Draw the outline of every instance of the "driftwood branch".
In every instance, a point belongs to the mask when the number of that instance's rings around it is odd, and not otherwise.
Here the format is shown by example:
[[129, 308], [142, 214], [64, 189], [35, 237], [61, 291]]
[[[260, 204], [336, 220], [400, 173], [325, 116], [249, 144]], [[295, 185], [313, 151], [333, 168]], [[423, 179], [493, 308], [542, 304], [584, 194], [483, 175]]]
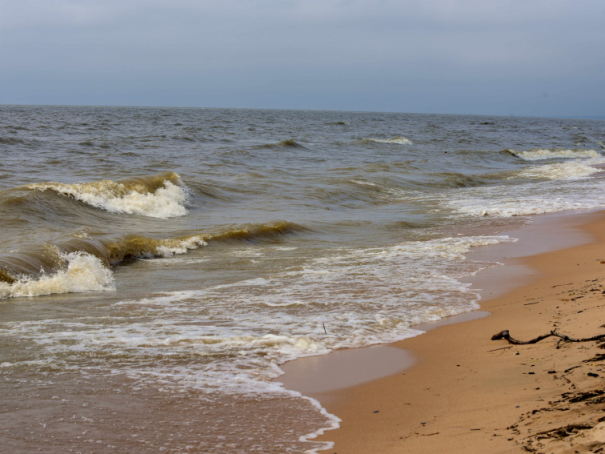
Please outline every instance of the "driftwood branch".
[[595, 341], [605, 339], [605, 334], [600, 335], [589, 338], [579, 338], [581, 339], [572, 338], [566, 335], [556, 332], [556, 330], [552, 330], [551, 332], [537, 337], [531, 340], [527, 341], [522, 341], [512, 338], [508, 330], [505, 330], [492, 336], [492, 340], [506, 339], [509, 343], [517, 345], [521, 345], [534, 344], [539, 342], [547, 338], [552, 337], [556, 337], [560, 338], [556, 345], [556, 349], [560, 348], [561, 343], [570, 342], [584, 342]]

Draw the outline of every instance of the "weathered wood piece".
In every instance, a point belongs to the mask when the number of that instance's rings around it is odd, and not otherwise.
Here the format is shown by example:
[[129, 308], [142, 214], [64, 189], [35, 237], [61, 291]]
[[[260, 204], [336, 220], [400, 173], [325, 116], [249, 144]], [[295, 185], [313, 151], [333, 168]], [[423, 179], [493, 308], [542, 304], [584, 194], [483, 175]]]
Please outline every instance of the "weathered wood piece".
[[492, 336], [492, 340], [506, 339], [510, 344], [521, 345], [534, 344], [550, 337], [558, 337], [560, 338], [556, 345], [556, 349], [560, 348], [561, 343], [570, 342], [587, 342], [605, 339], [605, 334], [599, 335], [589, 338], [582, 338], [576, 339], [560, 333], [555, 330], [553, 330], [549, 333], [541, 335], [529, 341], [520, 341], [510, 336], [509, 330], [504, 330]]

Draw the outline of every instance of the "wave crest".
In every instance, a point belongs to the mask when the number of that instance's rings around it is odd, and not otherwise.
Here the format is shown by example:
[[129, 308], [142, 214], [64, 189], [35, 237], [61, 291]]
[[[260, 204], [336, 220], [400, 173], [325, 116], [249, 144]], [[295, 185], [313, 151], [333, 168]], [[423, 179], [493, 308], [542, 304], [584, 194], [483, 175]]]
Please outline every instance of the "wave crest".
[[521, 171], [514, 177], [509, 178], [519, 178], [561, 180], [569, 180], [585, 178], [602, 170], [588, 164], [602, 164], [602, 162], [595, 162], [591, 159], [589, 162], [583, 161], [571, 161], [560, 163], [537, 166], [532, 166]]
[[562, 158], [572, 159], [585, 158], [596, 158], [601, 156], [601, 154], [595, 150], [591, 149], [587, 150], [583, 149], [533, 149], [526, 151], [519, 151], [507, 149], [505, 152], [524, 160], [531, 161]]
[[[55, 293], [79, 292], [111, 289], [112, 283], [110, 268], [132, 258], [144, 258], [167, 257], [184, 254], [191, 250], [206, 246], [211, 242], [246, 241], [256, 241], [271, 240], [280, 236], [307, 230], [298, 224], [283, 221], [273, 224], [260, 224], [230, 229], [217, 233], [202, 233], [175, 238], [159, 239], [151, 238], [140, 235], [128, 235], [118, 238], [93, 238], [86, 236], [73, 237], [56, 243], [29, 248], [21, 252], [0, 255], [0, 299], [10, 297], [44, 295]], [[99, 267], [106, 271], [101, 272]]]
[[68, 184], [55, 182], [31, 184], [25, 187], [33, 190], [44, 191], [50, 190], [62, 195], [71, 197], [89, 205], [109, 212], [131, 214], [160, 218], [166, 218], [187, 215], [187, 210], [184, 206], [188, 196], [179, 175], [173, 172], [164, 172], [156, 175], [126, 179], [117, 181], [103, 180], [87, 183]]
[[289, 139], [287, 140], [286, 140], [275, 143], [260, 145], [259, 148], [300, 148], [305, 149], [307, 148], [298, 143], [294, 140], [293, 139]]
[[72, 293], [78, 293], [90, 291], [115, 291], [113, 274], [98, 258], [82, 252], [77, 252], [68, 254], [60, 254], [60, 258], [65, 264], [65, 269], [58, 271], [51, 275], [42, 274], [38, 279], [28, 276], [24, 276], [11, 282], [0, 282], [0, 299], [17, 297]]
[[291, 222], [284, 221], [273, 224], [261, 225], [252, 225], [241, 228], [231, 229], [221, 233], [205, 236], [206, 241], [226, 241], [231, 240], [248, 241], [272, 239], [289, 234], [300, 232], [307, 231], [308, 229], [298, 224]]
[[367, 138], [358, 140], [361, 143], [373, 143], [371, 142], [380, 143], [392, 144], [407, 145], [412, 145], [413, 143], [412, 141], [402, 136], [398, 136], [391, 138], [387, 139]]

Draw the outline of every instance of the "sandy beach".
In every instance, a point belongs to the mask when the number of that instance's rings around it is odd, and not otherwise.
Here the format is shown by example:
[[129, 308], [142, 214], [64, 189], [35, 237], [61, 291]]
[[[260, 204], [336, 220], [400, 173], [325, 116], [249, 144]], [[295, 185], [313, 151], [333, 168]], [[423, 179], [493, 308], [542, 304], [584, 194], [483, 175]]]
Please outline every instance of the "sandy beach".
[[[339, 389], [322, 389], [321, 384], [339, 374], [338, 366], [325, 373], [326, 366], [314, 367], [306, 378], [306, 394], [319, 400], [329, 412], [342, 419], [340, 429], [326, 432], [319, 440], [335, 442], [333, 453], [504, 453], [524, 452], [569, 453], [598, 452], [605, 446], [605, 388], [602, 381], [605, 374], [605, 356], [599, 342], [565, 343], [556, 348], [559, 338], [551, 337], [533, 345], [511, 345], [505, 340], [491, 340], [494, 334], [508, 329], [515, 339], [529, 340], [554, 330], [574, 338], [586, 338], [605, 333], [603, 310], [605, 303], [605, 212], [550, 218], [519, 232], [520, 240], [514, 244], [479, 249], [471, 259], [500, 258], [506, 265], [470, 278], [474, 288], [482, 288], [482, 311], [489, 311], [492, 315], [474, 320], [437, 327], [422, 335], [390, 345], [359, 350], [373, 350], [368, 365], [378, 375], [382, 367], [400, 368], [372, 381]], [[285, 367], [286, 375], [280, 379], [292, 388], [293, 372], [304, 370], [314, 359], [302, 359]], [[399, 357], [390, 352], [384, 362], [385, 349], [398, 349], [405, 353]], [[559, 249], [523, 257], [513, 257], [542, 249]], [[351, 375], [354, 371], [341, 369], [339, 375]], [[583, 244], [565, 247], [574, 242]]]

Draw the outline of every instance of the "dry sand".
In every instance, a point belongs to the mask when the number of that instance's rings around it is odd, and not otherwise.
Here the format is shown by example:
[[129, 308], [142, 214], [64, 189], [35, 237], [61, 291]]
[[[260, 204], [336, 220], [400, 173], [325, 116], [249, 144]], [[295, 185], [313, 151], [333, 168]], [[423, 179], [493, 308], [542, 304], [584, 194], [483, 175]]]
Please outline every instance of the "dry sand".
[[[324, 434], [319, 440], [336, 442], [334, 448], [326, 453], [349, 454], [364, 453], [516, 453], [521, 452], [566, 453], [605, 452], [605, 351], [599, 342], [567, 343], [556, 349], [557, 338], [550, 338], [533, 345], [511, 345], [505, 340], [491, 340], [491, 336], [507, 328], [516, 339], [528, 340], [554, 329], [573, 337], [589, 337], [605, 333], [605, 212], [574, 217], [574, 222], [593, 239], [587, 244], [508, 261], [508, 265], [476, 279], [487, 292], [497, 294], [498, 282], [507, 279], [523, 285], [482, 303], [482, 309], [493, 313], [489, 317], [439, 327], [420, 336], [392, 344], [389, 348], [405, 349], [408, 360], [412, 354], [416, 361], [414, 366], [362, 384], [330, 391], [318, 390], [307, 393], [319, 400], [329, 412], [342, 419], [341, 428]], [[286, 386], [292, 369], [286, 368]], [[494, 285], [490, 289], [485, 280], [491, 280]], [[524, 247], [531, 250], [530, 239]], [[555, 234], [548, 239], [558, 241]]]

